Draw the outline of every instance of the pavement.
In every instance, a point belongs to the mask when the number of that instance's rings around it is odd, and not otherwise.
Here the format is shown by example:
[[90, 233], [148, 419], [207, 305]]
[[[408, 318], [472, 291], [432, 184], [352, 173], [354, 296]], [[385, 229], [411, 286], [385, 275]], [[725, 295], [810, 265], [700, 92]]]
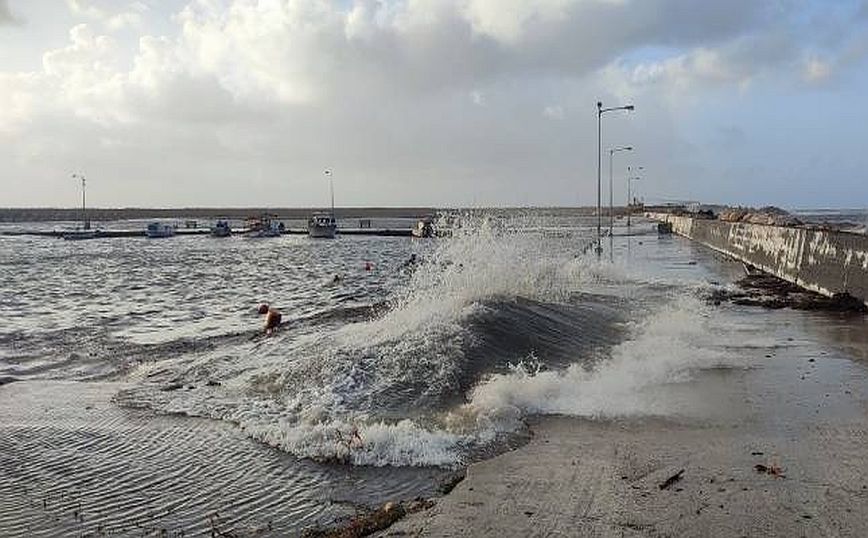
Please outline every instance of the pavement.
[[705, 536], [868, 536], [868, 382], [863, 335], [843, 339], [841, 327], [864, 327], [864, 321], [842, 321], [813, 314], [755, 309], [748, 312], [756, 331], [765, 334], [764, 345], [743, 346], [744, 367], [706, 370], [686, 384], [660, 388], [661, 393], [679, 393], [682, 411], [669, 416], [595, 417], [541, 416], [527, 419], [534, 436], [526, 446], [470, 466], [465, 480], [428, 510], [409, 515], [377, 536]]

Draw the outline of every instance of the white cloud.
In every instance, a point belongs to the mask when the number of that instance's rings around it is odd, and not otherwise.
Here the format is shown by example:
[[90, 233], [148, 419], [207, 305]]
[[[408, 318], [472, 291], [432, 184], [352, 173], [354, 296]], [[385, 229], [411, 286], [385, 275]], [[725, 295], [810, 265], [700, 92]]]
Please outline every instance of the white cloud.
[[[192, 0], [171, 18], [146, 4], [67, 0], [71, 13], [89, 22], [72, 27], [67, 45], [44, 52], [42, 70], [24, 73], [0, 72], [0, 147], [19, 173], [51, 176], [81, 157], [129, 182], [118, 186], [118, 196], [151, 197], [154, 175], [173, 189], [161, 189], [161, 196], [186, 187], [189, 203], [200, 203], [193, 181], [185, 187], [181, 176], [193, 178], [256, 175], [263, 185], [284, 188], [292, 177], [296, 204], [315, 192], [303, 182], [328, 162], [365, 179], [342, 187], [349, 197], [383, 196], [383, 202], [458, 203], [456, 184], [471, 184], [482, 193], [511, 193], [497, 186], [503, 181], [520, 189], [529, 174], [544, 174], [551, 190], [539, 192], [550, 204], [559, 200], [555, 192], [574, 192], [576, 162], [591, 161], [592, 135], [561, 119], [578, 117], [598, 99], [645, 100], [639, 116], [666, 122], [672, 100], [718, 88], [746, 89], [769, 78], [820, 80], [864, 57], [865, 39], [806, 43], [785, 16], [751, 0], [708, 1], [701, 10], [688, 0], [356, 0], [350, 5], [312, 0]], [[227, 178], [225, 192], [248, 194]], [[613, 138], [622, 134], [617, 120], [606, 126]], [[661, 136], [644, 134], [646, 145], [656, 144]], [[635, 132], [629, 138], [639, 144], [643, 136]], [[418, 198], [400, 198], [403, 191]]]
[[529, 2], [525, 0], [467, 0], [462, 7], [463, 14], [470, 22], [474, 33], [490, 37], [500, 42], [513, 45], [518, 44], [526, 34], [531, 26], [539, 26], [546, 27], [566, 20], [568, 15], [568, 8], [580, 2], [576, 0], [542, 0], [535, 2]]
[[94, 4], [92, 0], [66, 0], [68, 6], [71, 12], [75, 15], [87, 18], [91, 20], [100, 22], [107, 30], [116, 31], [129, 27], [140, 28], [143, 20], [143, 14], [149, 10], [148, 6], [141, 2], [133, 2], [127, 5], [124, 11], [112, 11], [99, 7]]

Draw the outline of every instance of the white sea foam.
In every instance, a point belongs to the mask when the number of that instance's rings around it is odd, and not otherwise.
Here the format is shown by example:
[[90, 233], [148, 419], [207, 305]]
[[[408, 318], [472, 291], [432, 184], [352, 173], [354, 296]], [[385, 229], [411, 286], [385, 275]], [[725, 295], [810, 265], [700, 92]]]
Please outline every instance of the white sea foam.
[[475, 389], [469, 405], [484, 415], [488, 413], [502, 414], [504, 408], [515, 408], [519, 414], [560, 414], [593, 417], [607, 417], [667, 413], [673, 411], [666, 400], [657, 398], [657, 393], [646, 389], [688, 380], [693, 370], [720, 365], [724, 356], [715, 349], [708, 337], [704, 307], [695, 297], [684, 296], [662, 308], [651, 317], [635, 324], [632, 337], [611, 349], [611, 358], [588, 368], [577, 363], [562, 371], [542, 371], [524, 364], [516, 365], [509, 374], [494, 375]]
[[[713, 356], [695, 352], [694, 342], [703, 332], [702, 308], [696, 299], [681, 299], [631, 329], [631, 339], [614, 348], [610, 357], [589, 370], [577, 365], [559, 371], [534, 369], [533, 358], [513, 368], [510, 373], [490, 376], [473, 389], [468, 403], [446, 411], [426, 409], [426, 403], [461, 390], [456, 380], [461, 377], [466, 343], [474, 337], [466, 319], [485, 310], [487, 301], [521, 297], [546, 302], [564, 302], [577, 292], [604, 292], [646, 284], [635, 269], [597, 262], [582, 255], [583, 237], [564, 238], [526, 231], [533, 223], [481, 218], [459, 228], [451, 239], [438, 241], [385, 315], [372, 321], [349, 324], [336, 330], [262, 343], [244, 358], [221, 357], [220, 361], [197, 360], [187, 371], [214, 369], [225, 382], [215, 395], [200, 397], [179, 392], [158, 394], [159, 408], [232, 420], [255, 438], [301, 457], [343, 461], [365, 465], [452, 465], [460, 463], [469, 449], [489, 442], [499, 434], [521, 428], [521, 418], [532, 413], [560, 413], [595, 417], [665, 411], [647, 399], [644, 388], [684, 379], [691, 369], [709, 364]], [[418, 408], [383, 414], [380, 402], [404, 391], [418, 399]], [[577, 364], [588, 357], [576, 357]]]

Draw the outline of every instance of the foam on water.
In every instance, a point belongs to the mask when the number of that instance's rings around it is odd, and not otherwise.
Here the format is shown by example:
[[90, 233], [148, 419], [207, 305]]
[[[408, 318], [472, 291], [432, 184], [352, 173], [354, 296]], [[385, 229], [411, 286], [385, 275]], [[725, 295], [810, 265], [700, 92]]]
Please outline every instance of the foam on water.
[[666, 399], [660, 399], [658, 393], [645, 390], [652, 387], [689, 380], [692, 370], [717, 366], [725, 359], [724, 355], [714, 350], [708, 336], [703, 304], [694, 296], [683, 296], [662, 308], [650, 317], [634, 324], [632, 337], [613, 348], [609, 359], [598, 362], [592, 367], [575, 364], [562, 371], [542, 371], [533, 364], [518, 363], [509, 374], [496, 374], [475, 389], [469, 405], [481, 412], [502, 415], [505, 408], [515, 408], [516, 415], [535, 414], [560, 414], [599, 418], [632, 415], [650, 415], [674, 412]]
[[[577, 293], [603, 293], [638, 277], [623, 267], [600, 263], [581, 254], [585, 243], [581, 234], [548, 236], [527, 219], [500, 220], [483, 218], [465, 220], [450, 239], [438, 241], [432, 251], [421, 253], [425, 260], [395, 297], [386, 314], [368, 321], [282, 335], [235, 351], [159, 363], [149, 368], [166, 373], [161, 378], [184, 382], [202, 382], [206, 376], [221, 379], [222, 386], [205, 390], [165, 392], [149, 382], [118, 397], [124, 403], [233, 421], [252, 437], [301, 457], [344, 461], [362, 465], [458, 465], [479, 448], [522, 427], [521, 418], [529, 413], [557, 413], [598, 416], [666, 411], [643, 397], [643, 387], [676, 381], [692, 369], [707, 364], [710, 357], [691, 355], [691, 340], [702, 334], [701, 307], [697, 299], [682, 299], [629, 328], [630, 340], [615, 347], [610, 355], [576, 351], [569, 367], [545, 367], [550, 357], [537, 356], [538, 369], [520, 356], [481, 357], [467, 354], [485, 336], [474, 322], [519, 299], [545, 304], [569, 304]], [[151, 382], [154, 377], [145, 367], [138, 375]]]

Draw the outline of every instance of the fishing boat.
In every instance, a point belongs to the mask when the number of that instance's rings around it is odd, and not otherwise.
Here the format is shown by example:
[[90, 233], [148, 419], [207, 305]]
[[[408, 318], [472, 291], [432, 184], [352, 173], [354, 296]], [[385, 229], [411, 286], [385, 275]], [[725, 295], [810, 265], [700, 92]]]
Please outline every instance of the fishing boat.
[[230, 224], [227, 219], [218, 219], [212, 228], [210, 232], [213, 237], [229, 237], [232, 232]]
[[279, 237], [282, 233], [284, 229], [284, 226], [282, 222], [268, 220], [257, 230], [250, 233], [248, 237], [259, 238], [264, 238]]
[[164, 238], [173, 237], [175, 234], [175, 226], [163, 223], [155, 222], [147, 224], [146, 232], [147, 238]]
[[336, 235], [337, 227], [336, 220], [333, 214], [315, 214], [308, 220], [308, 233], [311, 238], [334, 238]]
[[337, 230], [337, 224], [335, 215], [334, 192], [331, 169], [327, 169], [324, 173], [329, 179], [331, 202], [331, 211], [329, 214], [323, 213], [315, 213], [308, 221], [308, 235], [312, 238], [335, 238]]
[[284, 224], [276, 219], [276, 215], [264, 214], [258, 217], [249, 217], [246, 221], [246, 236], [252, 238], [260, 238], [279, 237], [283, 232], [285, 228]]

